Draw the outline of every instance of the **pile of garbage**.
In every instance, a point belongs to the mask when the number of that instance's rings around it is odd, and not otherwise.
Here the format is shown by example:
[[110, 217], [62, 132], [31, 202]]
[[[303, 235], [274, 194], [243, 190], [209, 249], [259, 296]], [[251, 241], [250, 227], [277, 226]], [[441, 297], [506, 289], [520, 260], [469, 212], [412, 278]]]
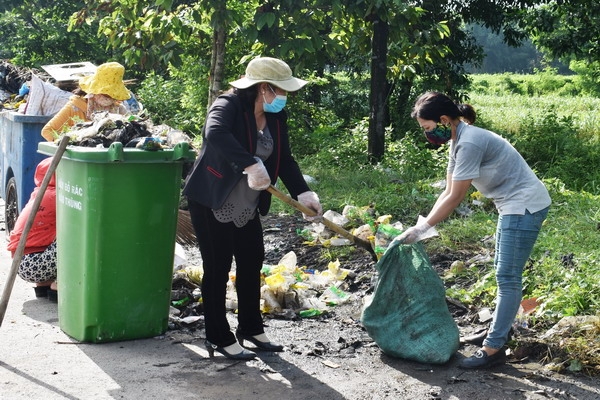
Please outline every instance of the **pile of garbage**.
[[[264, 265], [261, 271], [262, 280], [261, 295], [261, 311], [272, 316], [286, 319], [307, 318], [319, 316], [328, 312], [329, 307], [340, 305], [354, 300], [354, 296], [347, 291], [348, 279], [354, 278], [354, 272], [341, 267], [339, 261], [329, 263], [327, 270], [319, 271], [298, 265], [296, 255], [293, 251], [288, 253], [275, 265]], [[202, 313], [201, 294], [200, 288], [203, 275], [203, 270], [201, 265], [188, 266], [183, 267], [174, 273], [172, 297], [172, 306], [176, 309], [171, 312], [171, 322], [177, 325], [195, 322]], [[226, 309], [236, 312], [238, 305], [235, 284], [236, 276], [235, 272], [231, 272], [227, 286]]]
[[[349, 231], [352, 235], [370, 243], [379, 259], [384, 254], [391, 240], [392, 240], [403, 232], [404, 228], [403, 224], [399, 221], [391, 222], [392, 215], [383, 215], [376, 218], [372, 215], [372, 209], [368, 207], [345, 206], [341, 214], [331, 210], [326, 211], [322, 216], [340, 227], [359, 226]], [[319, 244], [326, 247], [331, 246], [346, 246], [352, 244], [350, 240], [332, 234], [323, 223], [313, 223], [310, 227], [299, 233], [306, 238], [309, 244]], [[435, 228], [431, 228], [420, 237], [420, 240], [439, 235]], [[419, 220], [424, 219], [420, 215]]]
[[[262, 266], [261, 311], [273, 317], [293, 320], [299, 318], [312, 318], [327, 314], [334, 307], [360, 300], [350, 289], [356, 277], [355, 272], [342, 266], [339, 260], [330, 262], [325, 270], [320, 271], [310, 267], [298, 265], [297, 255], [291, 250], [275, 264]], [[193, 324], [202, 320], [202, 306], [201, 285], [203, 274], [202, 265], [187, 265], [183, 261], [176, 268], [173, 278], [172, 295], [171, 329], [192, 328]], [[369, 207], [360, 208], [347, 206], [341, 214], [329, 210], [324, 213], [324, 217], [341, 226], [360, 225], [351, 231], [354, 235], [370, 241], [378, 254], [384, 253], [392, 239], [402, 232], [402, 224], [398, 222], [391, 223], [391, 217], [387, 215], [377, 218], [373, 217]], [[297, 233], [304, 238], [305, 245], [338, 246], [353, 245], [347, 239], [339, 237], [326, 229], [325, 225], [315, 222]], [[228, 282], [226, 302], [226, 308], [235, 312], [237, 308], [237, 297], [235, 289], [236, 272], [232, 271]]]
[[[96, 113], [91, 121], [78, 123], [66, 132], [61, 132], [70, 135], [70, 145], [86, 147], [102, 147], [107, 148], [114, 142], [121, 142], [124, 146], [142, 148], [146, 150], [159, 150], [163, 148], [171, 148], [176, 144], [184, 141], [191, 144], [191, 138], [181, 131], [164, 125], [154, 125], [150, 119], [145, 114], [143, 107], [131, 92], [131, 98], [122, 103], [128, 113], [126, 116], [104, 112]], [[15, 66], [6, 60], [0, 60], [0, 100], [2, 104], [0, 108], [15, 111], [29, 115], [53, 116], [68, 102], [73, 93], [67, 89], [72, 89], [77, 86], [77, 80], [72, 79], [59, 81], [54, 77], [40, 70]], [[47, 68], [66, 66], [76, 67], [81, 65], [83, 69], [88, 68], [88, 62], [42, 67]]]
[[149, 118], [136, 115], [124, 115], [105, 112], [94, 113], [92, 121], [78, 123], [65, 132], [70, 138], [70, 144], [75, 146], [108, 148], [113, 142], [120, 142], [125, 147], [134, 147], [152, 151], [160, 150], [164, 148], [173, 148], [177, 143], [186, 142], [191, 144], [191, 138], [182, 131], [164, 124], [156, 125]]
[[28, 90], [26, 82], [30, 81], [33, 73], [45, 79], [49, 79], [48, 75], [38, 70], [16, 66], [7, 60], [0, 60], [0, 109], [17, 110], [25, 101]]

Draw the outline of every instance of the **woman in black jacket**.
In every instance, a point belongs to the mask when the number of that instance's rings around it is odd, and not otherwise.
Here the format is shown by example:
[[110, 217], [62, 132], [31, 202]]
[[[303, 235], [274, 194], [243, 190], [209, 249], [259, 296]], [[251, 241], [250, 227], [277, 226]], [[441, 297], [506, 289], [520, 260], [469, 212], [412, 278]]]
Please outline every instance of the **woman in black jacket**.
[[[279, 59], [260, 56], [249, 63], [244, 77], [231, 83], [233, 91], [218, 97], [210, 108], [203, 131], [203, 141], [200, 153], [186, 181], [183, 193], [188, 197], [189, 209], [202, 256], [204, 273], [201, 287], [205, 319], [207, 349], [211, 358], [216, 351], [231, 359], [253, 359], [257, 354], [242, 347], [245, 341], [251, 342], [259, 350], [282, 351], [284, 346], [270, 341], [264, 331], [260, 306], [260, 272], [264, 259], [264, 242], [259, 214], [267, 215], [272, 197], [265, 189], [280, 178], [292, 196], [321, 215], [322, 209], [317, 195], [310, 190], [290, 150], [286, 114], [284, 110], [287, 92], [297, 91], [308, 82], [294, 77], [288, 65]], [[234, 336], [227, 321], [225, 303], [227, 283], [234, 256], [236, 268], [236, 288], [238, 299], [238, 327]]]

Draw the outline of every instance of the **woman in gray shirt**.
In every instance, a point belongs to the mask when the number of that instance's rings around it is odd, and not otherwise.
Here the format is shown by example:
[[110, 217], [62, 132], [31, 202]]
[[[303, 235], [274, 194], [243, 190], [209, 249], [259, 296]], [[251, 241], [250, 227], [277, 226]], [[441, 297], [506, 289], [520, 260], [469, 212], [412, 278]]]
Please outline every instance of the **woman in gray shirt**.
[[505, 362], [506, 354], [503, 348], [522, 300], [522, 272], [532, 250], [543, 222], [547, 215], [551, 201], [548, 191], [522, 157], [508, 141], [496, 134], [461, 121], [462, 113], [454, 102], [444, 94], [436, 92], [427, 92], [419, 97], [415, 104], [411, 115], [425, 131], [426, 138], [433, 144], [444, 144], [450, 141], [449, 160], [447, 170], [447, 186], [434, 205], [427, 217], [400, 235], [396, 240], [406, 244], [414, 243], [428, 230], [449, 216], [465, 197], [471, 184], [485, 196], [493, 200], [499, 214], [496, 232], [495, 265], [498, 290], [492, 323], [481, 348], [472, 357], [464, 358], [458, 366], [465, 368], [485, 368]]

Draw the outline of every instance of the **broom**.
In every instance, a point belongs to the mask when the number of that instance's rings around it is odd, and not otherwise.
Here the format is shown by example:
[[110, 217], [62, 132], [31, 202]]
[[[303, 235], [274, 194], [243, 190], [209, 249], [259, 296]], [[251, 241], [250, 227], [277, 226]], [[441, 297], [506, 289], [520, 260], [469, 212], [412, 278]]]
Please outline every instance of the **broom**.
[[197, 245], [197, 241], [195, 231], [193, 226], [191, 220], [190, 214], [188, 210], [179, 209], [177, 222], [176, 239], [177, 243], [184, 245], [193, 246]]

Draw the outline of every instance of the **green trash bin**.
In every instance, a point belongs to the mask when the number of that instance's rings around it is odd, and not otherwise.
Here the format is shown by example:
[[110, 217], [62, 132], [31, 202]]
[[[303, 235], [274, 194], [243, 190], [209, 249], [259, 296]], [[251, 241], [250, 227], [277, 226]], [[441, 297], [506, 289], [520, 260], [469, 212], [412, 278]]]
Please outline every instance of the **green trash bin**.
[[[194, 159], [195, 155], [187, 143], [177, 144], [174, 148], [154, 152], [124, 147], [116, 141], [108, 148], [67, 147], [56, 172], [57, 204], [57, 249], [59, 302], [58, 311], [60, 328], [68, 335], [80, 341], [96, 343], [144, 338], [162, 334], [167, 330], [173, 269], [175, 240], [183, 161]], [[53, 155], [59, 146], [43, 141], [37, 146], [40, 153]]]

